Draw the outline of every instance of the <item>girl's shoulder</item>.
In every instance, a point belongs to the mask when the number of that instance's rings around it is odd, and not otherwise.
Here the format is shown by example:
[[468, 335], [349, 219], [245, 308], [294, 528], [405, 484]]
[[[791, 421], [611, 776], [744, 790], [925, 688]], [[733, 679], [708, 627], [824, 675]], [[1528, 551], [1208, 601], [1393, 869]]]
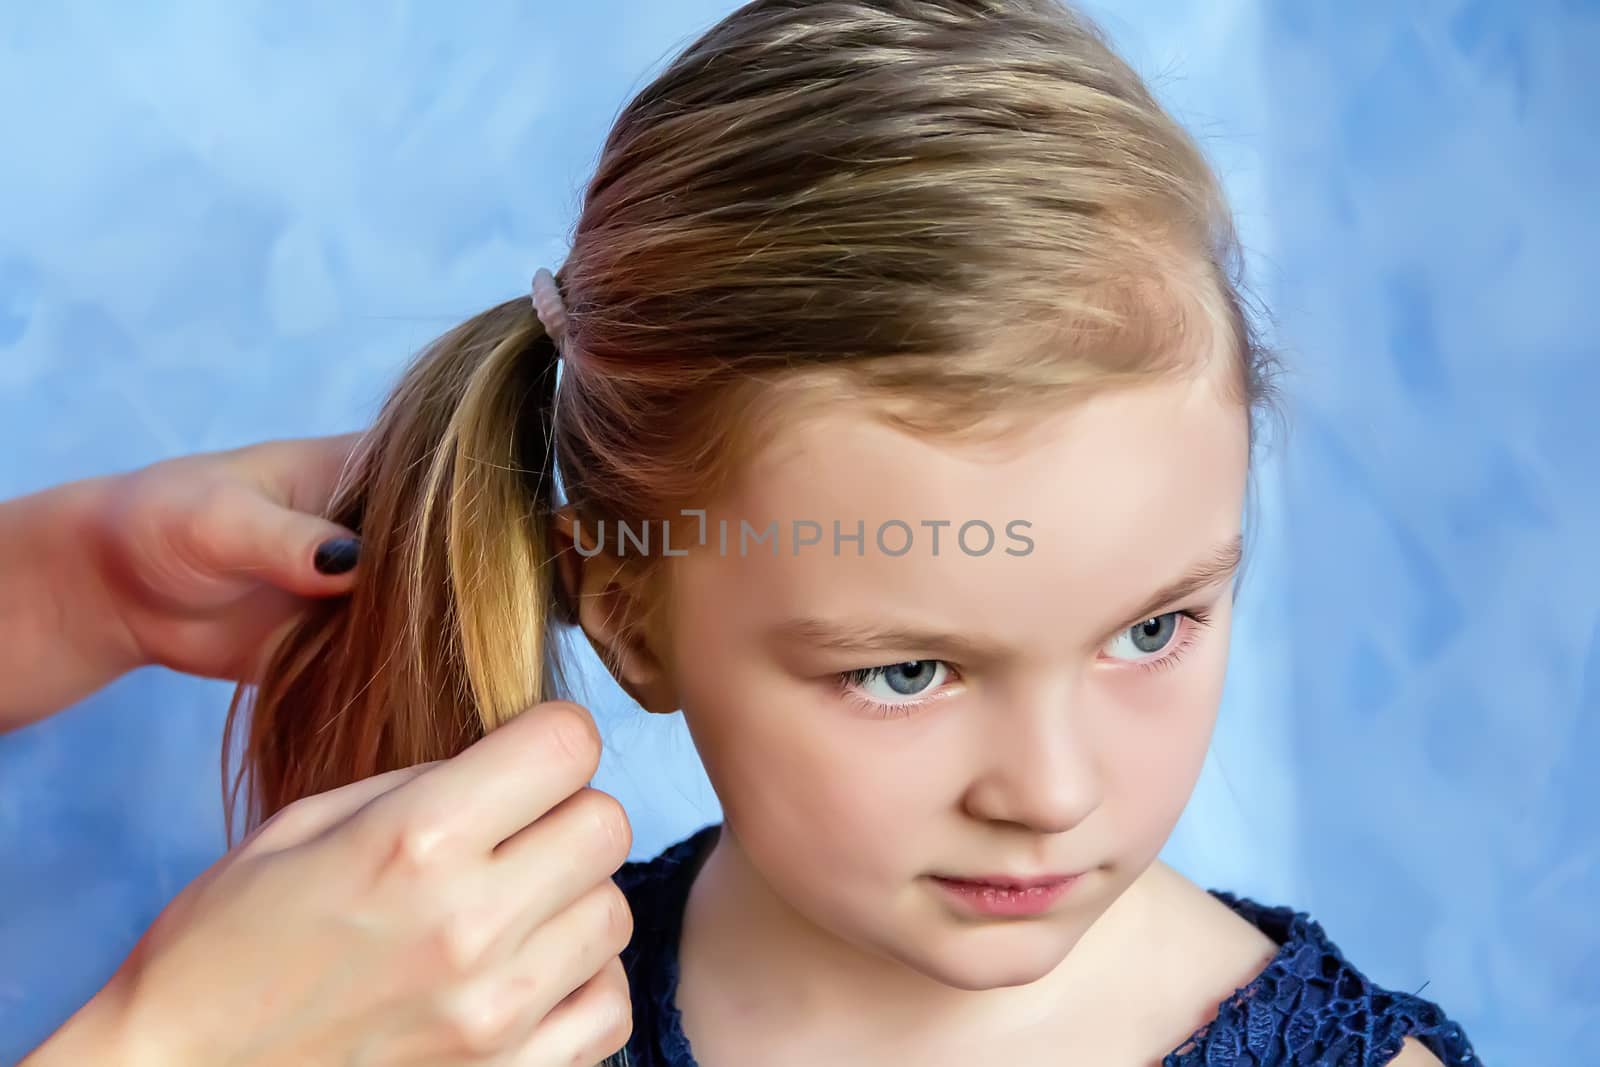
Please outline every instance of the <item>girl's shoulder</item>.
[[1482, 1067], [1463, 1030], [1436, 1004], [1417, 995], [1382, 987], [1353, 965], [1319, 922], [1303, 910], [1266, 904], [1227, 891], [1202, 889], [1166, 868], [1168, 879], [1189, 889], [1167, 898], [1169, 923], [1186, 931], [1166, 942], [1179, 947], [1155, 965], [1164, 969], [1191, 967], [1210, 1019], [1162, 1061], [1162, 1067], [1253, 1067], [1257, 1065], [1365, 1067]]

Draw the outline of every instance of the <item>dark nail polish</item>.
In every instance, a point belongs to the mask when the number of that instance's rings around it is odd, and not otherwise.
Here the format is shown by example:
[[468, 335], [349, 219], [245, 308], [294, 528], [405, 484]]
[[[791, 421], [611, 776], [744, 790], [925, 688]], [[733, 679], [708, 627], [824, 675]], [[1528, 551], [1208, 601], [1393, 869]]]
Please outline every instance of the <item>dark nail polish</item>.
[[356, 566], [359, 557], [360, 541], [354, 538], [336, 538], [325, 542], [317, 548], [314, 559], [314, 565], [317, 571], [326, 575], [340, 575], [348, 572]]

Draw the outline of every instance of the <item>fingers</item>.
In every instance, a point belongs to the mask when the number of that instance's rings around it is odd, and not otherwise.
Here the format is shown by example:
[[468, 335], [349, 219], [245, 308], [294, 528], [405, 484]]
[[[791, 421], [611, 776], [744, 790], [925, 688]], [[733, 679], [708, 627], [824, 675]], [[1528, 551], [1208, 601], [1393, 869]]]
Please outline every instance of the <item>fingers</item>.
[[503, 1062], [509, 1067], [554, 1067], [558, 1065], [599, 1065], [626, 1045], [632, 1033], [632, 1008], [630, 990], [621, 960], [613, 957], [600, 971], [548, 1013], [527, 1041]]
[[518, 944], [600, 882], [610, 883], [610, 876], [625, 863], [631, 848], [631, 829], [622, 805], [607, 793], [584, 787], [557, 806], [553, 811], [499, 846], [487, 875], [499, 885], [516, 887], [515, 894], [506, 898], [508, 941]]
[[213, 551], [217, 565], [253, 574], [286, 591], [309, 598], [343, 594], [353, 587], [360, 542], [353, 532], [324, 518], [363, 434], [347, 434], [266, 442], [227, 453], [227, 466], [239, 480], [217, 494], [228, 500], [238, 514], [218, 516], [208, 534], [218, 540]]
[[358, 541], [350, 530], [317, 516], [289, 509], [250, 487], [239, 485], [220, 485], [209, 489], [195, 506], [190, 522], [191, 543], [199, 565], [215, 574], [253, 577], [301, 597], [322, 597], [346, 593], [353, 585]]
[[511, 954], [488, 965], [466, 985], [451, 995], [446, 1013], [479, 1024], [471, 1044], [484, 1051], [515, 1044], [626, 948], [632, 932], [632, 916], [623, 892], [608, 878], [550, 921], [537, 929]]
[[601, 742], [592, 718], [584, 708], [566, 701], [552, 701], [533, 707], [485, 736], [464, 752], [430, 769], [405, 787], [379, 798], [359, 816], [372, 832], [385, 839], [403, 827], [406, 852], [419, 861], [435, 849], [486, 853], [551, 811], [558, 804], [587, 785], [599, 766]]

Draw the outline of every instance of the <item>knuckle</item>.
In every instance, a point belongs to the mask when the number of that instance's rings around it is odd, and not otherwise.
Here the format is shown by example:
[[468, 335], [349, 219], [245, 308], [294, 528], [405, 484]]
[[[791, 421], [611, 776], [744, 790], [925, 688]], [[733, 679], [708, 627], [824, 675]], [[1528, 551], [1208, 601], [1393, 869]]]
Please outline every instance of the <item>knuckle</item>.
[[614, 1054], [626, 1045], [633, 1033], [632, 1004], [624, 981], [619, 983], [597, 982], [593, 992], [592, 1008], [594, 1025], [597, 1032], [594, 1047], [584, 1051], [589, 1055], [603, 1057]]
[[631, 826], [624, 808], [617, 799], [606, 792], [587, 786], [579, 796], [579, 805], [583, 808], [585, 817], [592, 825], [596, 841], [604, 844], [607, 860], [619, 855], [624, 860], [632, 847]]
[[631, 907], [624, 893], [613, 883], [608, 881], [599, 888], [601, 898], [599, 905], [605, 941], [608, 948], [619, 953], [631, 940], [634, 928], [634, 919]]
[[472, 1055], [489, 1055], [504, 1048], [512, 1032], [516, 1017], [506, 998], [494, 996], [490, 990], [481, 987], [458, 992], [447, 1001], [444, 1013], [445, 1024], [455, 1043], [465, 1052]]
[[179, 530], [179, 535], [186, 547], [199, 553], [207, 552], [220, 541], [228, 525], [239, 512], [243, 493], [238, 487], [222, 482], [216, 482], [194, 489]]
[[399, 819], [392, 833], [392, 848], [384, 866], [387, 872], [405, 877], [429, 873], [440, 866], [448, 834], [434, 821], [424, 816], [410, 815]]
[[602, 745], [598, 729], [589, 713], [577, 705], [567, 702], [554, 702], [547, 706], [547, 728], [554, 746], [589, 778], [597, 771], [600, 762]]
[[446, 913], [435, 926], [432, 933], [432, 956], [449, 975], [464, 976], [474, 972], [488, 944], [489, 936], [481, 920], [466, 909], [458, 909]]
[[602, 1056], [612, 1055], [626, 1046], [632, 1035], [632, 1008], [627, 991], [623, 990], [604, 999], [603, 1004], [611, 1023], [605, 1027], [601, 1052]]

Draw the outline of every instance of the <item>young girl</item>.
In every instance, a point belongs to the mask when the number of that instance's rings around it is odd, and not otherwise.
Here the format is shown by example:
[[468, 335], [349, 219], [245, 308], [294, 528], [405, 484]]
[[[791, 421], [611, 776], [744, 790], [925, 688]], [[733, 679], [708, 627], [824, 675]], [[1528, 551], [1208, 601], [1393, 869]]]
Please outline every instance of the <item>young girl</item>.
[[684, 715], [726, 818], [616, 877], [635, 914], [628, 953], [635, 1067], [900, 1064], [1477, 1065], [1465, 1035], [1431, 1003], [1369, 983], [1306, 915], [1200, 889], [1156, 860], [1196, 781], [1220, 701], [1257, 415], [1270, 410], [1269, 367], [1238, 294], [1236, 242], [1219, 184], [1196, 147], [1087, 22], [1051, 0], [758, 0], [727, 16], [632, 101], [608, 138], [564, 268], [449, 333], [422, 355], [389, 402], [333, 518], [362, 534], [364, 573], [349, 605], [331, 608], [291, 637], [256, 696], [247, 760], [252, 819], [361, 776], [451, 755], [529, 704], [561, 694], [557, 638], [574, 624], [646, 712]]

